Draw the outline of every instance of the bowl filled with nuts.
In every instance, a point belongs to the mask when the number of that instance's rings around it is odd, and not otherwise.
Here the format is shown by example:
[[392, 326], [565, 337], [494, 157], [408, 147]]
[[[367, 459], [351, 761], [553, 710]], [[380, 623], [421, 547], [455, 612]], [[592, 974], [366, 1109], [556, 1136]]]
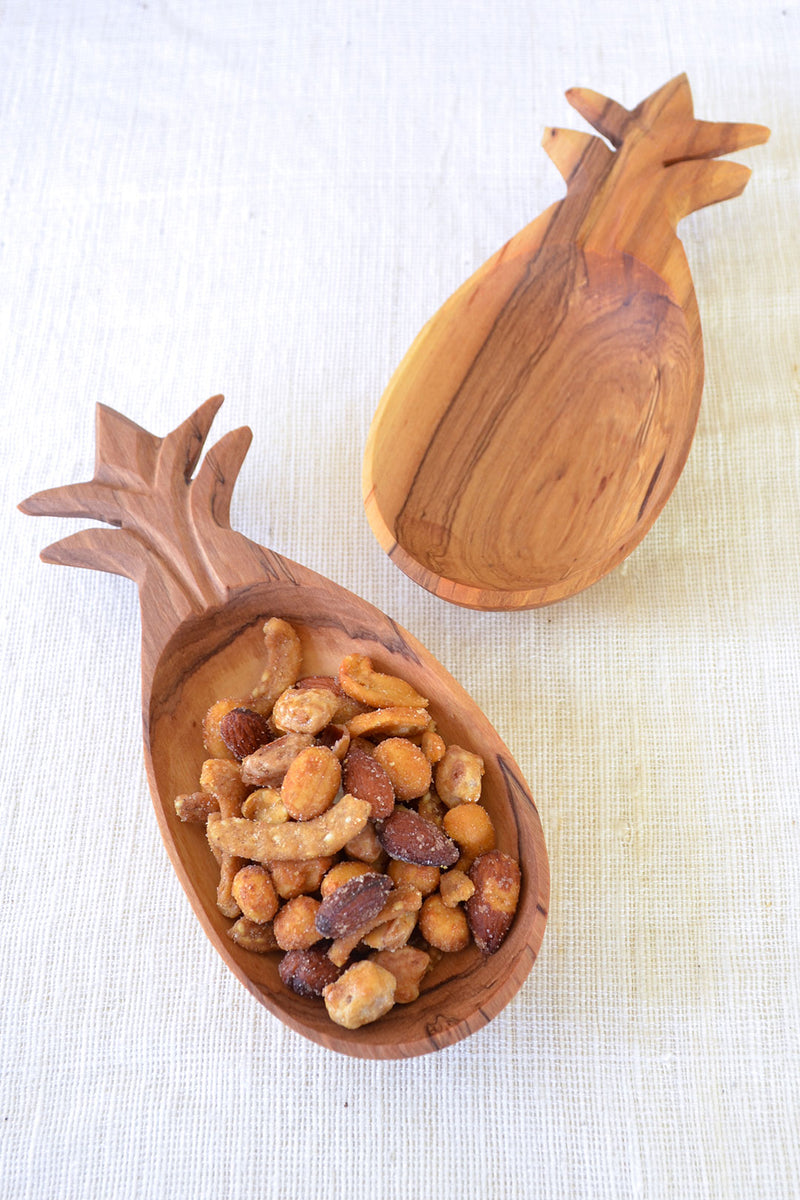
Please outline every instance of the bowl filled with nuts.
[[201, 925], [226, 963], [257, 1000], [296, 1032], [335, 1051], [365, 1058], [406, 1058], [441, 1049], [477, 1031], [505, 1007], [527, 979], [544, 935], [549, 891], [547, 855], [536, 805], [511, 754], [478, 706], [419, 642], [385, 615], [350, 592], [231, 531], [227, 518], [231, 490], [249, 441], [249, 431], [235, 431], [208, 453], [194, 480], [191, 476], [220, 398], [214, 398], [165, 439], [158, 439], [106, 408], [98, 413], [98, 469], [92, 482], [41, 492], [22, 505], [27, 512], [93, 516], [122, 527], [116, 531], [84, 530], [43, 552], [44, 560], [116, 571], [137, 579], [142, 613], [142, 685], [145, 758], [156, 815], [172, 863]]

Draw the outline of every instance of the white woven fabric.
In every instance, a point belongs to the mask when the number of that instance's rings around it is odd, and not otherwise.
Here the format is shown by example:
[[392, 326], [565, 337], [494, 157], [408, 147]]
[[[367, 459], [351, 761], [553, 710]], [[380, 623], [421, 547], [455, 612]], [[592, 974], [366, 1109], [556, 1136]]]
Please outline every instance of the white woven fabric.
[[[794, 0], [558, 0], [291, 0], [7, 0], [0, 8], [0, 237], [4, 571], [0, 573], [1, 813], [0, 1193], [15, 1200], [157, 1197], [298, 1200], [502, 1200], [540, 1196], [594, 1200], [791, 1200], [800, 1197], [800, 645], [799, 180], [796, 78], [800, 10]], [[353, 1061], [310, 1044], [275, 1021], [230, 975], [197, 926], [160, 841], [143, 771], [138, 696], [139, 617], [135, 587], [122, 578], [41, 565], [37, 552], [81, 523], [24, 517], [13, 506], [35, 490], [92, 476], [95, 401], [101, 400], [162, 435], [218, 390], [228, 397], [211, 437], [248, 423], [255, 438], [233, 502], [233, 526], [368, 598], [416, 634], [482, 704], [517, 758], [539, 801], [553, 869], [552, 913], [542, 952], [524, 989], [487, 1029], [438, 1055], [398, 1064]], [[702, 415], [688, 466], [655, 529], [622, 567], [587, 592], [544, 611], [493, 615], [455, 609], [417, 588], [384, 557], [362, 514], [359, 471], [368, 425], [385, 383], [421, 324], [484, 259], [564, 190], [539, 144], [544, 125], [586, 126], [562, 97], [567, 86], [588, 85], [632, 106], [683, 69], [690, 75], [698, 117], [770, 124], [771, 143], [734, 156], [755, 171], [743, 197], [693, 215], [681, 224], [703, 320], [707, 369]]]

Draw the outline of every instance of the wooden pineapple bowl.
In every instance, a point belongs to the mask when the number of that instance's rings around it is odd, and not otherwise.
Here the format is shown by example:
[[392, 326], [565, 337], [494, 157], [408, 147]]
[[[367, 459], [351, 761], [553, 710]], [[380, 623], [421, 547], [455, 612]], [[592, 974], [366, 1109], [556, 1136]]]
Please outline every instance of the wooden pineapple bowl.
[[634, 549], [657, 517], [681, 473], [694, 435], [703, 385], [703, 350], [698, 309], [686, 256], [675, 231], [678, 220], [695, 209], [740, 194], [751, 173], [744, 165], [714, 161], [716, 156], [765, 141], [770, 131], [760, 125], [696, 121], [688, 81], [682, 74], [630, 111], [589, 89], [571, 89], [566, 98], [606, 139], [562, 128], [547, 130], [543, 145], [567, 182], [567, 195], [523, 229], [461, 286], [420, 332], [386, 389], [371, 427], [364, 460], [363, 486], [367, 516], [380, 543], [398, 566], [423, 587], [454, 603], [481, 609], [532, 608], [568, 597], [600, 579]]
[[[44, 561], [126, 574], [138, 583], [142, 625], [142, 711], [146, 767], [157, 818], [170, 859], [206, 934], [233, 973], [268, 1010], [308, 1039], [346, 1054], [368, 1058], [397, 1058], [422, 1054], [450, 1045], [487, 1024], [519, 990], [535, 959], [544, 933], [549, 893], [548, 863], [537, 807], [508, 750], [485, 717], [458, 684], [414, 638], [377, 609], [327, 579], [252, 542], [229, 527], [229, 505], [234, 484], [252, 436], [246, 427], [227, 434], [206, 456], [192, 479], [221, 397], [213, 397], [163, 440], [112, 410], [98, 405], [96, 468], [92, 481], [39, 492], [19, 505], [24, 513], [95, 518], [118, 528], [82, 530], [43, 551]], [[331, 1023], [321, 1001], [298, 996], [279, 981], [276, 954], [258, 955], [236, 945], [226, 936], [230, 924], [216, 905], [219, 873], [201, 826], [184, 824], [176, 817], [175, 795], [194, 791], [204, 757], [201, 722], [210, 705], [223, 696], [247, 695], [258, 681], [263, 650], [262, 625], [271, 616], [283, 617], [297, 629], [303, 644], [305, 670], [310, 674], [334, 674], [341, 658], [355, 652], [370, 656], [379, 670], [401, 676], [431, 700], [431, 710], [445, 739], [475, 750], [485, 759], [484, 799], [497, 831], [498, 847], [519, 860], [522, 874], [520, 905], [510, 932], [497, 953], [484, 957], [474, 948], [443, 958], [426, 980], [419, 1001], [394, 1008], [384, 1019], [353, 1032]]]

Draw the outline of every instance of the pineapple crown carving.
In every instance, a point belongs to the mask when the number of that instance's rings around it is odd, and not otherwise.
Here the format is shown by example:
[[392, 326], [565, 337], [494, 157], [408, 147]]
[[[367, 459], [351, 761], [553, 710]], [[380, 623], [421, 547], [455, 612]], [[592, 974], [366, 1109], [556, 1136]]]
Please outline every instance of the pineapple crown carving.
[[84, 529], [50, 545], [40, 553], [44, 562], [93, 568], [124, 575], [136, 581], [143, 599], [146, 592], [167, 593], [172, 608], [200, 612], [225, 600], [228, 589], [218, 570], [220, 543], [247, 541], [230, 529], [229, 512], [233, 489], [253, 434], [246, 426], [230, 432], [208, 451], [196, 476], [192, 478], [212, 423], [224, 399], [214, 395], [166, 437], [158, 438], [108, 406], [97, 404], [95, 474], [90, 481], [40, 491], [19, 505], [26, 514], [87, 518], [103, 521], [115, 529]]
[[738, 163], [712, 161], [718, 156], [767, 141], [770, 131], [762, 125], [703, 121], [695, 118], [690, 86], [686, 74], [680, 74], [630, 110], [613, 100], [587, 88], [572, 88], [565, 93], [568, 101], [610, 144], [593, 134], [561, 128], [547, 129], [542, 144], [568, 185], [568, 197], [589, 189], [596, 190], [598, 178], [608, 176], [609, 187], [621, 186], [624, 179], [641, 188], [643, 173], [656, 165], [663, 170], [663, 177], [653, 179], [660, 192], [662, 208], [673, 225], [691, 211], [741, 194], [750, 176], [750, 169]]

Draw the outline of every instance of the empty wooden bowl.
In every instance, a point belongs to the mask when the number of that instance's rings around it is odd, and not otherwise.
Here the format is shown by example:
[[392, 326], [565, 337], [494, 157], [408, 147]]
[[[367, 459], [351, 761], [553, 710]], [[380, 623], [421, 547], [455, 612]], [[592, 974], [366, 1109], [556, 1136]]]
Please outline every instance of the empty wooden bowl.
[[381, 545], [401, 569], [428, 590], [455, 603], [481, 609], [534, 608], [569, 596], [594, 583], [630, 554], [658, 516], [684, 467], [696, 425], [703, 384], [703, 353], [699, 314], [688, 264], [675, 228], [680, 218], [699, 207], [737, 195], [749, 179], [750, 169], [714, 157], [767, 139], [765, 126], [696, 121], [688, 81], [680, 75], [630, 111], [589, 89], [572, 89], [566, 97], [606, 139], [566, 129], [548, 129], [543, 145], [567, 182], [567, 194], [508, 242], [457, 290], [420, 332], [389, 384], [373, 419], [365, 454], [363, 484], [367, 516]]
[[[191, 478], [221, 398], [215, 396], [165, 439], [158, 439], [115, 411], [98, 405], [96, 473], [92, 481], [40, 492], [19, 505], [26, 513], [95, 518], [119, 528], [83, 530], [51, 546], [41, 554], [45, 561], [121, 573], [135, 579], [139, 588], [142, 623], [142, 708], [145, 756], [152, 799], [167, 851], [201, 925], [229, 968], [267, 1009], [304, 1037], [345, 1054], [370, 1058], [398, 1058], [422, 1054], [450, 1045], [482, 1027], [504, 1007], [522, 985], [537, 955], [545, 927], [549, 889], [547, 855], [536, 805], [508, 749], [479, 709], [447, 671], [410, 635], [377, 609], [330, 581], [254, 543], [229, 527], [229, 505], [234, 484], [251, 439], [247, 428], [231, 432], [207, 453], [195, 478]], [[267, 617], [280, 616], [296, 627], [304, 647], [304, 669], [310, 674], [334, 674], [342, 657], [355, 652], [370, 656], [379, 670], [401, 676], [431, 700], [431, 710], [445, 739], [475, 750], [485, 759], [484, 801], [497, 829], [498, 847], [519, 860], [523, 877], [519, 910], [500, 951], [485, 958], [474, 948], [444, 957], [425, 981], [419, 1001], [394, 1008], [384, 1019], [351, 1032], [331, 1022], [321, 1001], [300, 997], [279, 981], [277, 954], [259, 955], [236, 946], [226, 934], [231, 922], [216, 908], [218, 872], [202, 826], [184, 824], [176, 817], [175, 796], [195, 790], [204, 757], [201, 722], [210, 705], [221, 697], [248, 694], [259, 678], [263, 654], [262, 625]]]

